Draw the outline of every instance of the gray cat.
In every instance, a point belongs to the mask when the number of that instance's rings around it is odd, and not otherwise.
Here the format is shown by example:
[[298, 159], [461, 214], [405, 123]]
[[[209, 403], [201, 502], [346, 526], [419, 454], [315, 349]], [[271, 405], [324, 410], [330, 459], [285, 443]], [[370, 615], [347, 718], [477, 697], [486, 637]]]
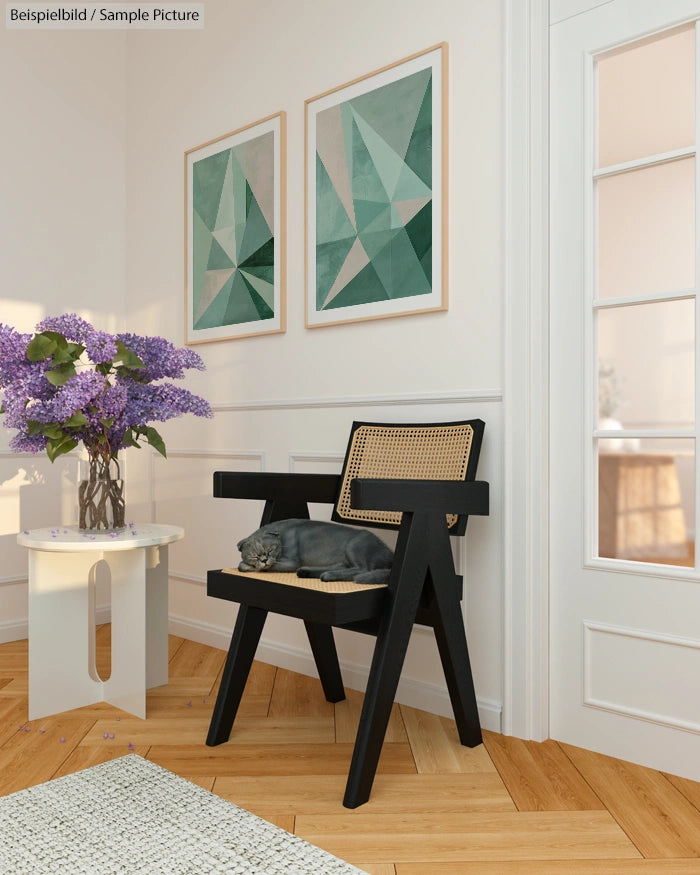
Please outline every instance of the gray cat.
[[239, 571], [264, 571], [297, 572], [298, 577], [312, 577], [327, 581], [349, 580], [367, 584], [387, 583], [394, 554], [381, 539], [370, 531], [323, 521], [299, 519], [287, 519], [263, 526], [237, 543], [242, 559], [238, 567]]

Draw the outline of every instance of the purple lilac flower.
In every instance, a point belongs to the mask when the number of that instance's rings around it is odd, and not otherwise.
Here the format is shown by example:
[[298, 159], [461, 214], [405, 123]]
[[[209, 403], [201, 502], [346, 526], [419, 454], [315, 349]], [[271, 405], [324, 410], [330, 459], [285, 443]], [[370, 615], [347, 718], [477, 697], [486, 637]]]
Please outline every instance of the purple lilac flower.
[[85, 344], [87, 339], [90, 334], [94, 333], [95, 329], [86, 321], [74, 313], [70, 313], [54, 317], [49, 317], [41, 321], [36, 327], [36, 333], [50, 331], [62, 334], [69, 341]]
[[70, 418], [73, 414], [90, 404], [94, 404], [99, 397], [105, 392], [105, 377], [93, 371], [82, 371], [69, 379], [64, 385], [58, 388], [53, 398], [47, 401], [39, 401], [28, 404], [26, 411], [28, 418], [44, 423], [63, 422]]
[[182, 378], [186, 369], [205, 370], [204, 365], [200, 355], [190, 349], [176, 348], [172, 343], [161, 337], [140, 336], [132, 334], [120, 334], [116, 337], [130, 350], [140, 357], [146, 368], [140, 371], [139, 376], [140, 380], [149, 382], [165, 377], [177, 379]]
[[117, 354], [117, 347], [116, 342], [113, 336], [105, 332], [95, 330], [87, 335], [84, 342], [87, 354], [91, 361], [97, 364], [101, 363], [110, 362]]
[[[55, 367], [52, 357], [38, 361], [30, 361], [25, 353], [32, 335], [19, 333], [12, 327], [0, 324], [0, 396], [4, 409], [3, 425], [18, 432], [9, 441], [13, 451], [37, 453], [47, 449], [48, 440], [43, 434], [30, 434], [32, 421], [69, 428], [70, 437], [77, 443], [82, 442], [90, 455], [116, 454], [130, 428], [144, 431], [151, 421], [164, 421], [186, 413], [207, 417], [212, 417], [211, 407], [204, 399], [167, 382], [154, 383], [164, 377], [181, 378], [187, 368], [205, 369], [201, 357], [190, 349], [179, 349], [162, 337], [144, 337], [132, 334], [111, 335], [97, 330], [74, 312], [45, 319], [37, 325], [36, 332], [49, 331], [59, 333], [69, 341], [85, 347], [85, 358], [78, 357], [79, 349], [72, 350], [77, 372], [62, 385], [56, 386], [47, 378], [47, 372]], [[117, 353], [117, 339], [142, 359], [145, 365], [132, 373], [118, 372], [112, 361]], [[80, 426], [65, 425], [79, 411], [87, 420]]]
[[31, 338], [31, 334], [21, 334], [11, 327], [0, 323], [0, 387], [9, 386], [25, 370], [30, 367], [30, 363], [26, 356], [26, 349]]

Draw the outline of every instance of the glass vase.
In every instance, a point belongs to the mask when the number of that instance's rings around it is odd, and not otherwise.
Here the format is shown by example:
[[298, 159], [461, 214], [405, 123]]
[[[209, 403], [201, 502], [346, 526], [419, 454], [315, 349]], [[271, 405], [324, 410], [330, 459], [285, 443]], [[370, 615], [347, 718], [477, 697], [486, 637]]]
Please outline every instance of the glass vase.
[[120, 475], [119, 463], [111, 456], [109, 459], [91, 459], [89, 477], [80, 481], [78, 488], [79, 529], [86, 531], [110, 531], [123, 528], [125, 524], [125, 511], [124, 482]]

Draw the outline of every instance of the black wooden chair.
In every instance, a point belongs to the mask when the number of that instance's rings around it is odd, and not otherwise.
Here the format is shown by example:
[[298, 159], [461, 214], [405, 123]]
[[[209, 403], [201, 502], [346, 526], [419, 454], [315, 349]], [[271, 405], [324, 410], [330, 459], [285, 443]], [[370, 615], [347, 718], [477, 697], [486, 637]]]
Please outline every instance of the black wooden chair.
[[389, 584], [369, 585], [298, 578], [294, 573], [239, 572], [234, 568], [208, 571], [207, 595], [237, 602], [240, 606], [206, 743], [216, 745], [228, 741], [268, 611], [303, 619], [326, 699], [333, 703], [346, 698], [331, 627], [339, 627], [377, 636], [343, 802], [347, 808], [356, 808], [369, 798], [412, 628], [416, 622], [434, 629], [461, 743], [472, 748], [482, 741], [461, 607], [462, 579], [455, 571], [449, 535], [464, 535], [468, 514], [488, 514], [488, 483], [474, 480], [485, 423], [477, 419], [462, 422], [413, 425], [354, 422], [341, 475], [279, 473], [217, 472], [213, 475], [215, 497], [266, 500], [260, 525], [286, 518], [309, 518], [308, 502], [333, 504], [332, 520], [344, 523], [399, 530]]

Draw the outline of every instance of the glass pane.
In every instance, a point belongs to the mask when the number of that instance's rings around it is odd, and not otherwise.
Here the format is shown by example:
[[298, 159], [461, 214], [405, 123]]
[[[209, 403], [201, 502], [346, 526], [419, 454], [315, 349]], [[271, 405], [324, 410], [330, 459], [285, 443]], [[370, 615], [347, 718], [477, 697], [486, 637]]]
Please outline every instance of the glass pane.
[[694, 563], [695, 499], [695, 457], [693, 440], [648, 439], [644, 440], [614, 438], [599, 440], [599, 556], [603, 557], [692, 567]]
[[604, 167], [693, 145], [695, 141], [694, 94], [695, 64], [695, 32], [692, 26], [641, 42], [603, 57], [598, 62], [598, 132], [599, 146], [598, 167]]
[[598, 295], [602, 298], [661, 292], [693, 287], [695, 268], [694, 241], [694, 192], [695, 180], [694, 157], [600, 179], [597, 184], [598, 202]]
[[615, 308], [598, 311], [599, 428], [688, 429], [694, 426], [695, 359], [694, 352], [695, 303], [691, 299]]

